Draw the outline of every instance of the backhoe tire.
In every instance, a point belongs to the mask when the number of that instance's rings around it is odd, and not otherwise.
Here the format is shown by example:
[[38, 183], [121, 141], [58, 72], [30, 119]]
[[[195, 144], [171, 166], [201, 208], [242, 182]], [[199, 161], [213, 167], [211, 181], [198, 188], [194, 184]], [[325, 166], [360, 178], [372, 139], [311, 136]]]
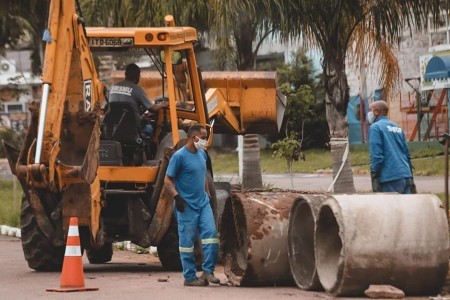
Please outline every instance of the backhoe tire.
[[112, 243], [108, 243], [98, 249], [92, 249], [86, 250], [88, 260], [89, 260], [90, 264], [102, 264], [111, 261], [113, 253]]
[[37, 271], [61, 271], [64, 255], [65, 247], [59, 247], [52, 245], [51, 241], [48, 240], [40, 230], [37, 224], [28, 200], [25, 195], [23, 195], [21, 209], [21, 239], [24, 255], [29, 267]]
[[168, 271], [178, 271], [182, 270], [181, 261], [179, 251], [179, 239], [178, 232], [176, 216], [172, 215], [171, 223], [165, 234], [157, 247], [158, 252], [158, 256], [163, 268]]

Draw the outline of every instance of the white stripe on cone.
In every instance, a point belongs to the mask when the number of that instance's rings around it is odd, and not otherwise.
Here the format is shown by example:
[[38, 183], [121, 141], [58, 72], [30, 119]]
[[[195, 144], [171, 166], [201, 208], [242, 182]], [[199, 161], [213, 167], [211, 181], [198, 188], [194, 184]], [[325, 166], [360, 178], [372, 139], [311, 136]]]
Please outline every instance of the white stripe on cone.
[[80, 246], [66, 246], [65, 252], [65, 256], [81, 256], [81, 251]]
[[68, 235], [69, 236], [77, 236], [78, 238], [79, 234], [79, 231], [77, 226], [69, 226]]

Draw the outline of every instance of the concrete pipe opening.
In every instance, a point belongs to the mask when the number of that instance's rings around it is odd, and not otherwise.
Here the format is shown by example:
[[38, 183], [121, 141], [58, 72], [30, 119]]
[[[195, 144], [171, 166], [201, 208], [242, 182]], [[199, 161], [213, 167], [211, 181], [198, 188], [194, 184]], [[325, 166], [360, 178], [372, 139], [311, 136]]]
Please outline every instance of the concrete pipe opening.
[[247, 267], [247, 231], [244, 212], [241, 202], [236, 200], [236, 198], [230, 198], [225, 204], [224, 210], [222, 216], [220, 228], [221, 246], [221, 256], [228, 275], [236, 285], [240, 285], [240, 283]]
[[320, 211], [317, 222], [316, 233], [316, 255], [317, 261], [320, 261], [320, 279], [322, 286], [327, 290], [331, 290], [336, 285], [338, 274], [340, 274], [340, 260], [343, 244], [339, 234], [339, 225], [330, 206], [324, 205]]
[[441, 201], [434, 195], [405, 195], [381, 194], [343, 195], [332, 195], [320, 206], [315, 235], [316, 268], [323, 288], [329, 293], [335, 296], [361, 296], [370, 285], [391, 285], [404, 291], [406, 295], [434, 295], [440, 292], [447, 274], [449, 261], [449, 247], [448, 224]]
[[326, 199], [326, 195], [301, 195], [294, 203], [291, 210], [289, 223], [288, 240], [288, 246], [289, 262], [292, 274], [297, 286], [304, 290], [321, 290], [322, 288], [317, 273], [315, 260], [314, 237], [316, 221], [319, 207], [322, 202]]

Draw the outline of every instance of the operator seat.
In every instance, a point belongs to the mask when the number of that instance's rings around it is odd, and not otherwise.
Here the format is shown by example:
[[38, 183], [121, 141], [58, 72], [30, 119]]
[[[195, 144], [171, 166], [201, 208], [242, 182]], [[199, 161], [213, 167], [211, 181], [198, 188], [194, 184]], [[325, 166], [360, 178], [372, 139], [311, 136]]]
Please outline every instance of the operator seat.
[[103, 120], [103, 124], [106, 131], [105, 134], [106, 139], [113, 139], [125, 144], [141, 144], [140, 121], [140, 116], [137, 115], [134, 110], [132, 104], [125, 102], [113, 102], [108, 104], [110, 105], [109, 112], [105, 116]]
[[123, 155], [123, 165], [140, 165], [143, 163], [144, 147], [144, 141], [141, 134], [140, 127], [141, 118], [134, 110], [132, 104], [125, 102], [109, 102], [110, 107], [108, 112], [105, 116], [102, 123], [103, 132], [102, 135], [104, 140], [115, 141], [120, 142]]

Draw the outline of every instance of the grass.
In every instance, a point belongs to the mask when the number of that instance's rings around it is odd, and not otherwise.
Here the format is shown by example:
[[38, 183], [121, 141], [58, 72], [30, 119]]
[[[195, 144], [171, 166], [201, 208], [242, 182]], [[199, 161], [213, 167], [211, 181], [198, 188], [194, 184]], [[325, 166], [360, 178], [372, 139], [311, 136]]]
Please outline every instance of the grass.
[[[445, 161], [441, 151], [434, 149], [422, 149], [411, 153], [413, 160], [413, 164], [415, 168], [414, 175], [431, 176], [443, 176], [445, 171], [444, 166]], [[305, 151], [306, 160], [294, 162], [292, 170], [296, 173], [311, 173], [324, 170], [331, 170], [332, 164], [330, 150], [320, 150], [309, 150]], [[237, 152], [231, 151], [220, 151], [213, 149], [209, 151], [213, 164], [214, 172], [218, 174], [223, 173], [238, 173], [238, 156]], [[263, 173], [287, 173], [287, 166], [285, 161], [276, 157], [272, 157], [272, 150], [261, 150], [261, 168]], [[369, 153], [366, 151], [350, 151], [350, 161], [356, 173], [369, 173]]]
[[12, 180], [0, 180], [0, 224], [5, 224], [16, 227], [20, 227], [20, 212], [22, 192], [21, 188], [19, 183], [17, 181], [16, 192], [16, 199], [14, 199], [13, 194], [13, 185], [14, 185]]

